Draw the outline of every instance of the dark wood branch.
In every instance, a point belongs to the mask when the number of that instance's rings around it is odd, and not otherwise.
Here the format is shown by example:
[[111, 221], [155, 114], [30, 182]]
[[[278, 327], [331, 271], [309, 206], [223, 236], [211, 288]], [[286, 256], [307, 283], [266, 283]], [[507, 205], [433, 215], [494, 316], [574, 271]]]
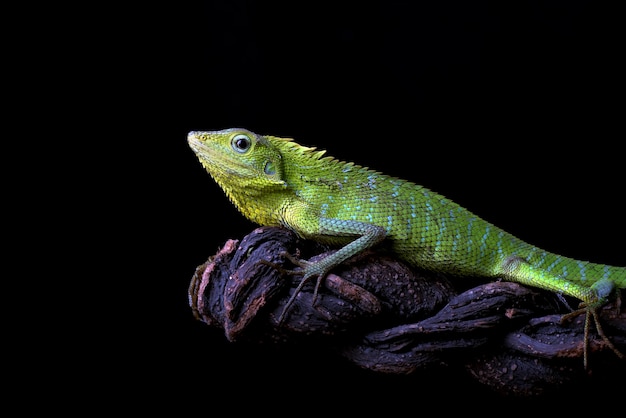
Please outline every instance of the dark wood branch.
[[[363, 368], [386, 374], [408, 374], [420, 369], [445, 364], [464, 368], [479, 381], [498, 391], [526, 396], [539, 394], [585, 375], [582, 358], [584, 315], [561, 324], [560, 318], [567, 310], [554, 294], [509, 282], [487, 282], [479, 279], [459, 279], [413, 269], [381, 250], [367, 252], [339, 266], [325, 280], [317, 300], [313, 305], [313, 284], [304, 287], [281, 324], [277, 320], [302, 276], [285, 274], [284, 269], [294, 269], [284, 254], [291, 254], [311, 261], [324, 256], [329, 250], [312, 242], [299, 240], [292, 232], [281, 228], [263, 227], [255, 230], [240, 241], [231, 240], [205, 263], [197, 268], [189, 288], [190, 306], [196, 318], [210, 326], [222, 328], [228, 341], [299, 343], [315, 341]], [[620, 350], [626, 350], [626, 315], [609, 306], [601, 312], [605, 331]], [[593, 331], [590, 338], [591, 367], [615, 367], [623, 373], [624, 364]]]

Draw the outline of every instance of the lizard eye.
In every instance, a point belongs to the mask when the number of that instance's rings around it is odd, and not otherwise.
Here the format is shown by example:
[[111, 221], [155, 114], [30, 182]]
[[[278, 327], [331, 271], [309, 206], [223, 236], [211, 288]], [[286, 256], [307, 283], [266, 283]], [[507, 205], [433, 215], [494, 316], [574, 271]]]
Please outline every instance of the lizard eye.
[[252, 144], [251, 139], [246, 135], [242, 134], [238, 134], [233, 137], [231, 141], [231, 145], [233, 149], [239, 153], [243, 153], [247, 152], [250, 148]]

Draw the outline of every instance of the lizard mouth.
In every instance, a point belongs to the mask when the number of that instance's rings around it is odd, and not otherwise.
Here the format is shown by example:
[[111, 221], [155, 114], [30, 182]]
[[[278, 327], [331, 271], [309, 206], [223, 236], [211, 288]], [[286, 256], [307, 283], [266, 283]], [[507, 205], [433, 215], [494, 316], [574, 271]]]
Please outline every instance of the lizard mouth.
[[230, 153], [225, 151], [221, 148], [220, 144], [202, 140], [198, 138], [196, 132], [189, 132], [187, 140], [190, 147], [205, 168], [214, 176], [233, 175], [242, 176], [249, 171], [249, 167], [241, 160], [233, 157]]

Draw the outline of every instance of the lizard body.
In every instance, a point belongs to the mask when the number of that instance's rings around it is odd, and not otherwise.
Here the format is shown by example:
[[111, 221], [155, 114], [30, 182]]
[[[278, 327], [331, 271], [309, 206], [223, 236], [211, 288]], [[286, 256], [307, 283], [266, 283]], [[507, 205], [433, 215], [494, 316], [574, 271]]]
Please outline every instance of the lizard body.
[[241, 213], [250, 220], [261, 225], [287, 227], [303, 238], [339, 246], [339, 251], [315, 263], [301, 261], [303, 278], [292, 299], [306, 281], [316, 277], [318, 288], [323, 278], [331, 269], [352, 256], [385, 240], [398, 257], [410, 264], [428, 270], [456, 275], [508, 280], [574, 297], [581, 300], [587, 314], [585, 331], [592, 315], [601, 334], [595, 311], [606, 302], [612, 293], [626, 288], [626, 267], [609, 266], [562, 256], [536, 247], [512, 235], [441, 195], [414, 183], [386, 175], [363, 166], [325, 156], [325, 152], [297, 144], [292, 139], [258, 135], [245, 129], [227, 129], [222, 131], [190, 132], [187, 141], [201, 163]]

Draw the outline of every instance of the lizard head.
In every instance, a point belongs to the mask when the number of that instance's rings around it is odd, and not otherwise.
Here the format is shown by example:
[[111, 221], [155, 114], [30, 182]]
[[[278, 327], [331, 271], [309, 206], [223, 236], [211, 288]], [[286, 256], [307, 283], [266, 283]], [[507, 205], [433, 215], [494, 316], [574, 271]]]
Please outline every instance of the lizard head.
[[[193, 131], [188, 134], [188, 143], [202, 165], [235, 205], [245, 216], [254, 221], [263, 224], [269, 223], [269, 219], [259, 219], [259, 216], [265, 217], [270, 215], [260, 215], [260, 209], [255, 208], [255, 201], [279, 193], [287, 187], [287, 183], [283, 178], [283, 163], [280, 150], [266, 138], [244, 129], [236, 128], [217, 131]], [[267, 213], [269, 208], [265, 207], [263, 212]]]

